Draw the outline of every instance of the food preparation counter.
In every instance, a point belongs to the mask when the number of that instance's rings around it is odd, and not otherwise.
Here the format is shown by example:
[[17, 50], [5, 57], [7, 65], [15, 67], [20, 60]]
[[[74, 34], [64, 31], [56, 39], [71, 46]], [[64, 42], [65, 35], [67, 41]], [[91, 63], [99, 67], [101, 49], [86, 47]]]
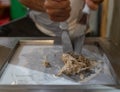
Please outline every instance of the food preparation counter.
[[[111, 41], [107, 39], [99, 38], [86, 38], [85, 43], [87, 44], [96, 43], [94, 44], [99, 43], [99, 45], [106, 55], [109, 60], [115, 74], [115, 76], [113, 73], [114, 78], [117, 79], [117, 84], [115, 85], [23, 85], [0, 85], [0, 91], [3, 92], [22, 92], [20, 91], [25, 92], [73, 92], [83, 91], [87, 92], [87, 91], [91, 92], [95, 92], [99, 90], [99, 92], [103, 92], [101, 91], [105, 90], [109, 92], [115, 90], [119, 89], [119, 85], [120, 81], [119, 82], [120, 76], [120, 71], [119, 69], [120, 65], [119, 60], [120, 62], [120, 48], [118, 48], [115, 44], [111, 43]], [[24, 38], [19, 37], [15, 38], [14, 37], [8, 38], [3, 38], [5, 37], [1, 38], [0, 39], [0, 66], [1, 72], [0, 70], [0, 75], [2, 75], [10, 60], [15, 51], [14, 52], [15, 47], [18, 42], [18, 41], [23, 40], [51, 40], [55, 39], [54, 45], [55, 44], [61, 44], [61, 40], [58, 38], [28, 38], [24, 37]]]

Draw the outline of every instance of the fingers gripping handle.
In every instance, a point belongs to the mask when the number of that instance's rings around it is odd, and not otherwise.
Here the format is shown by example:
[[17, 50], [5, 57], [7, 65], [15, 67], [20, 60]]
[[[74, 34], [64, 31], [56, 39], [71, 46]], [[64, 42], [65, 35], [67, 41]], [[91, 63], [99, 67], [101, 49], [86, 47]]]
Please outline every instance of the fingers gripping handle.
[[[60, 22], [59, 28], [62, 30], [67, 30], [68, 29], [68, 25], [66, 21], [64, 22]], [[56, 1], [59, 2], [63, 0], [54, 0], [52, 1]], [[46, 0], [46, 1], [47, 1], [48, 0]]]
[[[84, 12], [82, 13], [85, 13], [89, 15], [90, 13], [90, 9], [88, 5], [86, 3], [82, 11]], [[60, 28], [64, 30], [69, 28], [68, 27], [68, 26], [67, 22], [61, 22], [60, 24]]]

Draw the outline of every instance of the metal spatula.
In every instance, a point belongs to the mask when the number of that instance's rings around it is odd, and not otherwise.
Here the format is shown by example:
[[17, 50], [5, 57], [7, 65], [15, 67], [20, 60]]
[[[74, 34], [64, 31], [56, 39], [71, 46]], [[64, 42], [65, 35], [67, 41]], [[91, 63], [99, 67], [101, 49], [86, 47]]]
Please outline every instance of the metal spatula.
[[[86, 26], [88, 21], [87, 20], [88, 16], [90, 13], [90, 9], [86, 3], [82, 11], [82, 15], [81, 13], [78, 19], [78, 23], [82, 25], [79, 31], [81, 32], [85, 31]], [[74, 53], [78, 55], [81, 54], [83, 45], [84, 45], [85, 36], [85, 32], [83, 35], [75, 38], [73, 42], [74, 44]]]
[[67, 22], [61, 22], [59, 27], [60, 27], [62, 31], [62, 34], [61, 39], [62, 37], [63, 50], [64, 53], [73, 52], [73, 48], [71, 40], [69, 34], [68, 30], [68, 26]]

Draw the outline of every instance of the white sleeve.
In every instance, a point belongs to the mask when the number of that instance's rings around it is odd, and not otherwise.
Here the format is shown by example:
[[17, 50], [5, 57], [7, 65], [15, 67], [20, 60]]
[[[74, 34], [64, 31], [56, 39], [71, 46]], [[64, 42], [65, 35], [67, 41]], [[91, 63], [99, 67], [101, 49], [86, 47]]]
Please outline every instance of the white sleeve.
[[71, 8], [72, 10], [71, 11], [70, 18], [67, 20], [69, 28], [69, 32], [72, 39], [73, 38], [78, 36], [83, 35], [86, 28], [86, 26], [83, 26], [77, 23], [78, 16], [81, 14], [82, 14], [82, 10], [84, 5], [84, 0], [70, 0], [71, 4]]

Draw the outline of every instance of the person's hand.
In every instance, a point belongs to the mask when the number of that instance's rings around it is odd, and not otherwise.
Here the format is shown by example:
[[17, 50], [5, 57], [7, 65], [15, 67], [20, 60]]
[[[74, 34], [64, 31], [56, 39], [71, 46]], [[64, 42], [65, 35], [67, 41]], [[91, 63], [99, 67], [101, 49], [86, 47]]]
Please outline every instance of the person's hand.
[[99, 5], [100, 4], [105, 0], [85, 0], [89, 7], [93, 10], [94, 10], [98, 9]]
[[49, 15], [50, 19], [56, 22], [61, 22], [67, 20], [69, 18], [71, 9], [70, 5], [70, 1], [68, 0], [45, 0], [44, 7], [45, 9], [47, 14]]
[[19, 0], [21, 3], [33, 10], [35, 10], [41, 12], [45, 12], [44, 5], [45, 0]]

